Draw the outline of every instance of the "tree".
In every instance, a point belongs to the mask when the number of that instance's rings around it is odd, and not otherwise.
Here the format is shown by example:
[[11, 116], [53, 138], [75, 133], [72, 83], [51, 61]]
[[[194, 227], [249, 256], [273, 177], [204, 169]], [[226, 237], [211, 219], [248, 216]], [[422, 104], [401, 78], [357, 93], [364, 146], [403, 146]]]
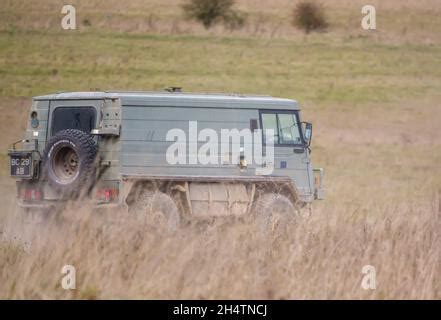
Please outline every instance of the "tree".
[[241, 13], [232, 9], [235, 2], [234, 0], [188, 0], [182, 7], [187, 18], [195, 20], [203, 24], [206, 29], [208, 29], [218, 22], [222, 21], [229, 29], [235, 29], [243, 26], [245, 19]]
[[304, 30], [307, 34], [312, 31], [323, 30], [329, 27], [323, 12], [322, 6], [312, 2], [305, 1], [297, 4], [293, 11], [293, 25], [299, 28]]

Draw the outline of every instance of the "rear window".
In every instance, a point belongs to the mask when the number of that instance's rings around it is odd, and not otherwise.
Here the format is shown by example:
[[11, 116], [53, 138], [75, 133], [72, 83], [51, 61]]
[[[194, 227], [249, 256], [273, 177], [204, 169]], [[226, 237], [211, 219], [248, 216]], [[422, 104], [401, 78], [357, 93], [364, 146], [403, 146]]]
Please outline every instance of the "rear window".
[[91, 107], [59, 107], [54, 110], [52, 120], [52, 136], [62, 130], [69, 129], [76, 129], [88, 133], [95, 127], [96, 113], [95, 108]]

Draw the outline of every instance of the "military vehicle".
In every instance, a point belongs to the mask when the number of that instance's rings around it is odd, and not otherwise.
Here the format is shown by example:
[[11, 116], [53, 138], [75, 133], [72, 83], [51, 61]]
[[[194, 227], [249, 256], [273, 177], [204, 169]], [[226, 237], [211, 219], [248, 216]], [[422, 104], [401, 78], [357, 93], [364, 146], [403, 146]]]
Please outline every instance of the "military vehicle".
[[[28, 116], [28, 123], [24, 138], [13, 144], [9, 152], [11, 176], [17, 179], [18, 205], [22, 208], [35, 209], [56, 206], [69, 200], [90, 200], [99, 208], [120, 207], [129, 212], [134, 211], [163, 220], [172, 226], [178, 225], [185, 219], [230, 215], [262, 214], [267, 215], [277, 212], [294, 216], [297, 209], [309, 204], [315, 199], [324, 199], [323, 169], [312, 167], [310, 156], [312, 125], [302, 121], [298, 102], [289, 99], [233, 94], [202, 94], [184, 93], [178, 88], [171, 88], [163, 92], [129, 92], [115, 91], [93, 92], [67, 92], [34, 97]], [[261, 161], [253, 161], [253, 156]]]

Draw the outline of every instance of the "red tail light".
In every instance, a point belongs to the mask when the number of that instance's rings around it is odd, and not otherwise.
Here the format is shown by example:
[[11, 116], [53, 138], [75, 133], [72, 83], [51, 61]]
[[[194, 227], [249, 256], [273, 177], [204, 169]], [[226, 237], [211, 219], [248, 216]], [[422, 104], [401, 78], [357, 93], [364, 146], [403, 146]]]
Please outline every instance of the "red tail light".
[[96, 192], [96, 198], [98, 201], [105, 202], [111, 202], [117, 199], [118, 199], [119, 191], [118, 189], [104, 188], [102, 189], [98, 189]]
[[42, 194], [40, 190], [36, 189], [28, 188], [24, 188], [26, 189], [22, 189], [21, 196], [22, 199], [26, 201], [37, 201], [42, 199]]

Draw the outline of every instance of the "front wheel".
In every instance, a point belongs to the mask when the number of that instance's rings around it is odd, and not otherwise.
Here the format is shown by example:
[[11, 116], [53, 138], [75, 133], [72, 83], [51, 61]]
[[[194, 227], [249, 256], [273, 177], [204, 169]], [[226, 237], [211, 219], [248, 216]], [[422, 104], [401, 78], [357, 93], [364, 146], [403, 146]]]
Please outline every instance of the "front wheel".
[[256, 202], [255, 207], [256, 218], [263, 231], [267, 235], [276, 236], [276, 237], [284, 235], [288, 232], [289, 227], [293, 225], [298, 220], [298, 211], [292, 201], [287, 197], [280, 194], [266, 193], [260, 196]]

